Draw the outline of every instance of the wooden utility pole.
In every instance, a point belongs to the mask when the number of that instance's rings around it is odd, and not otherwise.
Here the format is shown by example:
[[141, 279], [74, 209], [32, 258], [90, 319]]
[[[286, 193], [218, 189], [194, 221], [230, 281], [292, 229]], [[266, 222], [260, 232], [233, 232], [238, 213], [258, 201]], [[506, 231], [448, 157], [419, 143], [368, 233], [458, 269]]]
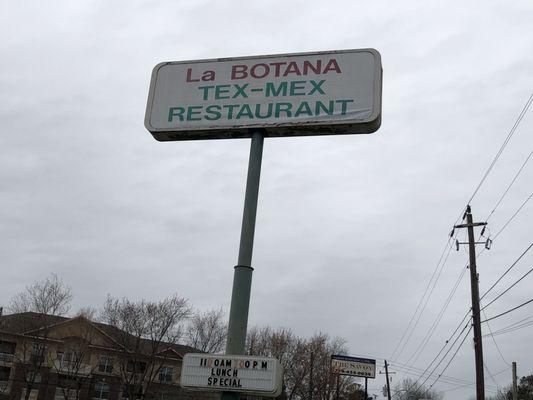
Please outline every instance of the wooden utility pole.
[[388, 364], [386, 359], [385, 361], [385, 370], [386, 378], [387, 396], [388, 400], [391, 400], [390, 386], [389, 379]]
[[485, 222], [474, 223], [470, 205], [466, 208], [465, 216], [467, 220], [467, 224], [456, 225], [455, 228], [467, 228], [468, 234], [469, 256], [469, 263], [471, 286], [472, 313], [474, 337], [475, 360], [476, 374], [476, 400], [485, 400], [484, 375], [484, 370], [481, 327], [480, 314], [479, 283], [479, 278], [477, 272], [475, 247], [476, 243], [474, 235], [474, 227], [487, 225]]
[[517, 400], [518, 399], [517, 380], [517, 373], [516, 362], [512, 362], [512, 392], [513, 400]]

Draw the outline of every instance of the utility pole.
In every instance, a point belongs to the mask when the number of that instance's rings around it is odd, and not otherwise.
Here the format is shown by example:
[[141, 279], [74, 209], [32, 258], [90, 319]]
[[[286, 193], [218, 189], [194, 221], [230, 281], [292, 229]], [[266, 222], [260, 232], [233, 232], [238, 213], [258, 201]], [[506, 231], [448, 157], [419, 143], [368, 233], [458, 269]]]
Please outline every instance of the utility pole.
[[[481, 327], [480, 314], [479, 283], [479, 278], [477, 273], [475, 245], [480, 243], [476, 243], [474, 235], [474, 227], [479, 226], [485, 226], [486, 222], [475, 222], [474, 224], [470, 205], [468, 205], [463, 219], [468, 219], [466, 224], [457, 225], [453, 228], [467, 228], [468, 234], [469, 256], [469, 263], [471, 286], [472, 313], [474, 337], [475, 360], [476, 374], [476, 400], [485, 400], [484, 375], [484, 370]], [[457, 240], [457, 246], [460, 244]]]
[[517, 382], [517, 371], [516, 362], [512, 362], [512, 392], [513, 400], [517, 400], [518, 399]]
[[385, 372], [386, 378], [387, 396], [388, 400], [391, 400], [390, 386], [389, 379], [388, 364], [386, 359], [385, 361]]

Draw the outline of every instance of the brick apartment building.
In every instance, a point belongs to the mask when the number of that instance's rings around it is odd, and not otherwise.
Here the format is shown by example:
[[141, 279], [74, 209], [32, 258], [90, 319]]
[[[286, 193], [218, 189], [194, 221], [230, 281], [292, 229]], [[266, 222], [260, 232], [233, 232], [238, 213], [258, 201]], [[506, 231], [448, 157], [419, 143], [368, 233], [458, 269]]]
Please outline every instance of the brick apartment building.
[[0, 400], [88, 400], [129, 400], [134, 387], [142, 387], [145, 400], [199, 400], [219, 398], [213, 394], [183, 391], [179, 385], [182, 358], [185, 353], [196, 351], [192, 347], [166, 343], [158, 343], [144, 339], [129, 337], [131, 343], [136, 343], [135, 350], [127, 345], [128, 334], [116, 327], [91, 321], [81, 316], [70, 318], [28, 312], [0, 316]]

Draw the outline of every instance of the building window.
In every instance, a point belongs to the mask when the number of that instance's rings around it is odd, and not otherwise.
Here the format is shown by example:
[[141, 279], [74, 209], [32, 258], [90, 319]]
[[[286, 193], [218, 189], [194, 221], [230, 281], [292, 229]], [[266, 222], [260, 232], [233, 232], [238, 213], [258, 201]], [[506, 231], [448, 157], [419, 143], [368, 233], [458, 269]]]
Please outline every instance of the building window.
[[43, 363], [44, 361], [45, 350], [46, 348], [44, 344], [42, 343], [33, 343], [32, 350], [30, 358], [31, 362], [38, 364]]
[[26, 382], [27, 384], [31, 384], [40, 383], [41, 381], [41, 375], [39, 372], [35, 371], [28, 371], [26, 374]]
[[78, 372], [82, 367], [81, 363], [82, 355], [76, 353], [71, 351], [65, 352], [57, 352], [57, 360], [59, 365], [59, 369], [65, 371], [73, 371]]
[[74, 389], [67, 388], [61, 387], [57, 387], [55, 393], [54, 400], [76, 399], [78, 399], [79, 395], [78, 390]]
[[93, 398], [96, 399], [108, 399], [109, 397], [110, 388], [108, 384], [104, 382], [100, 381], [96, 383], [94, 389]]
[[159, 381], [164, 382], [172, 382], [173, 370], [173, 368], [168, 366], [164, 366], [160, 368], [159, 373]]
[[112, 359], [108, 356], [103, 356], [105, 355], [101, 356], [99, 361], [98, 370], [100, 372], [108, 373], [112, 373], [113, 371], [113, 366]]
[[[125, 400], [130, 400], [130, 394], [131, 392], [135, 392], [135, 385], [127, 384], [126, 383], [123, 387], [122, 392], [122, 399]], [[134, 399], [139, 399], [143, 398], [142, 394], [139, 392], [135, 394], [134, 395]], [[137, 388], [138, 391], [142, 390], [141, 388]]]
[[142, 373], [146, 370], [146, 366], [147, 366], [146, 362], [138, 361], [128, 361], [126, 368], [127, 372], [134, 373]]
[[37, 400], [37, 399], [39, 395], [39, 390], [37, 389], [30, 389], [29, 394], [28, 396], [28, 389], [24, 388], [22, 392], [21, 399], [26, 399], [27, 396], [28, 400]]
[[8, 367], [0, 367], [0, 393], [4, 393], [7, 389], [8, 384], [9, 380], [10, 372], [11, 369]]
[[16, 345], [16, 343], [8, 342], [4, 341], [0, 341], [0, 362], [4, 362], [9, 363], [13, 362]]

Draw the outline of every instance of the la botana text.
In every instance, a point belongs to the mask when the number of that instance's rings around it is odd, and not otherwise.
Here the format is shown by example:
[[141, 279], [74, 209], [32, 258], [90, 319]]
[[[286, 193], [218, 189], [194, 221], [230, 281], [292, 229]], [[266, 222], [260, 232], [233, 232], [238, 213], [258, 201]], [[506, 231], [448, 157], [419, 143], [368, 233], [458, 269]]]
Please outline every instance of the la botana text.
[[200, 367], [210, 368], [210, 374], [207, 379], [207, 385], [214, 387], [241, 388], [243, 387], [239, 375], [239, 371], [244, 370], [267, 370], [269, 364], [265, 361], [249, 360], [237, 360], [218, 358], [202, 358], [200, 361]]
[[[343, 74], [342, 67], [335, 57], [323, 59], [262, 63], [251, 65], [233, 64], [229, 70], [229, 76], [217, 77], [217, 72], [212, 70], [200, 70], [198, 66], [187, 68], [183, 77], [185, 84], [193, 86], [197, 91], [199, 101], [220, 102], [225, 104], [208, 104], [178, 105], [168, 108], [168, 123], [188, 121], [214, 121], [222, 119], [233, 120], [276, 119], [283, 118], [314, 117], [324, 115], [345, 115], [354, 99], [332, 99], [327, 97], [327, 76]], [[297, 100], [302, 96], [315, 96], [310, 100]], [[232, 83], [214, 84], [215, 80], [221, 80]], [[253, 103], [253, 98], [257, 98], [261, 96], [262, 102]], [[278, 101], [281, 97], [292, 101]], [[264, 99], [273, 99], [265, 102]]]

